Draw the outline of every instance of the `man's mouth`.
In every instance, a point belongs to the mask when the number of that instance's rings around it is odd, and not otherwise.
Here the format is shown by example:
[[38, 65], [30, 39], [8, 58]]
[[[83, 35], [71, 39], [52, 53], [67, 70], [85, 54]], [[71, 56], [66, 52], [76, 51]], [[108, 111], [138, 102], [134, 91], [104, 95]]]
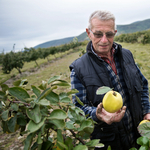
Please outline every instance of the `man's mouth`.
[[109, 45], [99, 45], [100, 47], [105, 48]]

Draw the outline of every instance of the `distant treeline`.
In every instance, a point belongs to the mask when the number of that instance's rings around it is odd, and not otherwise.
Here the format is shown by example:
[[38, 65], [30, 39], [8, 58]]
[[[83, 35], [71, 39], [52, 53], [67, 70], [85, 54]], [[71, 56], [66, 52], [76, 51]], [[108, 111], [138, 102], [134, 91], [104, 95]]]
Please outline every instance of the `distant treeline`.
[[119, 42], [134, 43], [139, 43], [146, 44], [150, 43], [150, 30], [144, 30], [146, 31], [135, 32], [133, 33], [121, 34], [117, 36], [115, 36], [114, 40]]
[[54, 55], [54, 57], [56, 53], [61, 53], [67, 51], [71, 49], [73, 49], [85, 43], [83, 42], [78, 42], [78, 39], [76, 38], [74, 38], [73, 41], [68, 44], [65, 44], [60, 46], [45, 48], [40, 48], [36, 49], [31, 47], [32, 48], [24, 48], [24, 51], [16, 52], [11, 51], [11, 52], [5, 54], [3, 53], [0, 54], [0, 64], [2, 65], [2, 69], [3, 73], [8, 74], [15, 68], [17, 69], [20, 74], [23, 67], [25, 62], [35, 61], [36, 65], [39, 67], [37, 60], [40, 58], [48, 58], [49, 55]]

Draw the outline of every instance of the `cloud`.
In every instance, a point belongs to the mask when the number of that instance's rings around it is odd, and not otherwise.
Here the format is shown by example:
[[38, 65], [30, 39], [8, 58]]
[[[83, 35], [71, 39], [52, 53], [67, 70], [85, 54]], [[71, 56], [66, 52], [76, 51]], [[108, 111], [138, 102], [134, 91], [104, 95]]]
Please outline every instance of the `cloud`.
[[88, 25], [88, 19], [91, 13], [96, 10], [100, 9], [107, 10], [111, 11], [116, 17], [116, 24], [126, 24], [131, 23], [135, 21], [147, 19], [149, 18], [150, 9], [149, 11], [150, 1], [148, 0], [129, 0], [123, 1], [117, 0], [111, 1], [113, 0], [104, 0], [106, 1], [98, 0], [54, 0], [56, 1], [48, 0], [33, 0], [35, 1], [27, 0], [1, 0], [0, 11], [0, 18], [1, 22], [0, 31], [0, 53], [4, 48], [6, 52], [12, 49], [14, 42], [16, 45], [16, 49], [20, 49], [24, 47], [24, 45], [28, 47], [33, 47], [41, 43], [56, 39], [59, 39], [67, 37], [76, 36], [80, 34], [85, 31], [85, 29]]

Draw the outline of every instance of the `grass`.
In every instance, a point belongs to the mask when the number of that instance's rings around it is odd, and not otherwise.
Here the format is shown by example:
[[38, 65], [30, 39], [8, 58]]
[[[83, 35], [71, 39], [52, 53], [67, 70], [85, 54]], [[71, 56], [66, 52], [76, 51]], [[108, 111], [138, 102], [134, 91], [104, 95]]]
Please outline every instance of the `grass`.
[[122, 47], [123, 47], [130, 50], [133, 54], [133, 56], [135, 60], [135, 61], [138, 65], [142, 73], [147, 79], [150, 84], [150, 44], [143, 45], [141, 44], [135, 44], [125, 43], [121, 43]]
[[36, 86], [40, 84], [39, 82], [42, 82], [43, 79], [45, 81], [52, 77], [56, 75], [62, 75], [65, 80], [69, 81], [70, 72], [69, 70], [69, 66], [73, 61], [74, 60], [79, 57], [78, 54], [80, 52], [76, 52], [66, 56], [51, 63], [46, 67], [42, 68], [35, 74], [33, 74], [27, 77], [23, 77], [26, 78], [28, 80], [30, 85], [27, 86], [30, 86], [32, 84]]

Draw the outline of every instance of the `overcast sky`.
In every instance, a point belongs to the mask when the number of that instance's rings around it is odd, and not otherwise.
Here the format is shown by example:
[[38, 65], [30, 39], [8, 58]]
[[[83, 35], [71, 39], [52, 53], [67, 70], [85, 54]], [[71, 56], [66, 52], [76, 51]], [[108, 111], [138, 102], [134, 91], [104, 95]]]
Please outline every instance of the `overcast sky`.
[[116, 19], [116, 25], [123, 25], [132, 23], [136, 21], [141, 21], [150, 18], [150, 0], [123, 0], [125, 1], [117, 0], [0, 0], [0, 54], [4, 50], [5, 52], [13, 50], [14, 43], [15, 45], [15, 51], [23, 49], [25, 47], [33, 47], [39, 44], [49, 41], [68, 37], [77, 36], [84, 32], [88, 24], [88, 19], [91, 13], [96, 10], [106, 10], [110, 11], [115, 15]]

